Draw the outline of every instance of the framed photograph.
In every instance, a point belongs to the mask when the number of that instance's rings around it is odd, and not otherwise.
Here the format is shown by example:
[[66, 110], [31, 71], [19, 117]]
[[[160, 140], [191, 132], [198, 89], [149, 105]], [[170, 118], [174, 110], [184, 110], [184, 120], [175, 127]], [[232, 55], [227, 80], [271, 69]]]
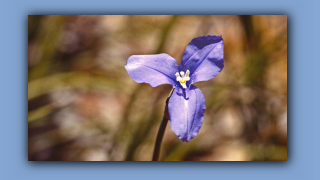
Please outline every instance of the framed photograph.
[[287, 15], [42, 15], [28, 15], [28, 161], [35, 161], [261, 161], [287, 161]]

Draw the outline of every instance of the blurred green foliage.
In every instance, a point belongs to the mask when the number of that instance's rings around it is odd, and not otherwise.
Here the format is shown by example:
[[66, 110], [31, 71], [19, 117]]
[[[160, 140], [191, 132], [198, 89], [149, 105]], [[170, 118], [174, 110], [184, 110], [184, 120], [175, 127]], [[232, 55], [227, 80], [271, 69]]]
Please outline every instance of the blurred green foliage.
[[129, 56], [134, 55], [166, 53], [175, 58], [179, 63], [187, 44], [194, 38], [207, 34], [222, 35], [225, 45], [225, 67], [219, 75], [210, 81], [196, 83], [205, 96], [207, 108], [204, 117], [204, 123], [198, 135], [188, 143], [181, 142], [168, 125], [164, 137], [160, 159], [171, 161], [256, 161], [273, 160], [280, 161], [287, 160], [287, 17], [280, 15], [271, 16], [197, 15], [173, 16], [145, 15], [73, 16], [28, 16], [28, 148], [29, 160], [34, 161], [52, 160], [56, 161], [147, 161], [151, 160], [156, 134], [162, 118], [166, 99], [171, 89], [171, 85], [164, 85], [153, 88], [146, 84], [135, 83], [123, 68]]

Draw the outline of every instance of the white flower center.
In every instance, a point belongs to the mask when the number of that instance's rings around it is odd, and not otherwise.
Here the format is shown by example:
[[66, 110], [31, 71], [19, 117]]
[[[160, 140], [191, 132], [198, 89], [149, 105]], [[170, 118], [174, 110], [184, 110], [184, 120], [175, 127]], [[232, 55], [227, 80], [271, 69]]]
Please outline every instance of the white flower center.
[[[182, 71], [181, 70], [180, 75], [179, 75], [178, 71], [175, 75], [176, 76], [176, 80], [180, 82], [181, 86], [184, 88], [186, 88], [186, 81], [189, 81], [190, 79], [189, 75], [190, 73], [189, 69], [188, 71], [187, 69], [186, 74]], [[179, 76], [181, 75], [181, 77]]]

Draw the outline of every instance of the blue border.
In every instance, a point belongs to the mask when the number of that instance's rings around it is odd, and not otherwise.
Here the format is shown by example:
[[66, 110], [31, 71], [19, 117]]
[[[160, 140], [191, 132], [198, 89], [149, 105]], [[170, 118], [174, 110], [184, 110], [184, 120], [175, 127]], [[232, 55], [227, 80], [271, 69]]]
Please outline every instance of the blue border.
[[[124, 2], [120, 0], [114, 1], [102, 1], [97, 0], [85, 1], [74, 0], [70, 1], [63, 0], [47, 1], [34, 0], [18, 2], [14, 1], [6, 2], [2, 1], [0, 7], [1, 26], [0, 31], [1, 69], [0, 73], [1, 83], [0, 95], [1, 103], [1, 128], [0, 133], [1, 145], [0, 152], [1, 158], [0, 179], [92, 179], [96, 178], [113, 179], [162, 179], [166, 178], [185, 179], [257, 179], [261, 180], [274, 179], [320, 179], [319, 174], [315, 172], [319, 169], [318, 165], [320, 148], [318, 139], [319, 135], [320, 120], [319, 116], [320, 88], [319, 72], [320, 60], [315, 52], [319, 52], [320, 33], [319, 12], [316, 8], [320, 6], [320, 1], [313, 0], [295, 1], [288, 0], [284, 1], [276, 0], [261, 1], [247, 0], [226, 0], [222, 1], [202, 0], [193, 1], [181, 0], [177, 1], [167, 0], [156, 1], [138, 0]], [[172, 163], [166, 162], [155, 163], [137, 162], [32, 162], [27, 162], [27, 16], [33, 14], [284, 14], [288, 16], [288, 162], [176, 162]]]

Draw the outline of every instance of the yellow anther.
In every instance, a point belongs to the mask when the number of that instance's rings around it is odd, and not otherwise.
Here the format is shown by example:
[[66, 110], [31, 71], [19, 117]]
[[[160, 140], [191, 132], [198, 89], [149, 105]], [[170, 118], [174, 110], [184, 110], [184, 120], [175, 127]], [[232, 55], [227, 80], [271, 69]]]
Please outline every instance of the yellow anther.
[[[189, 81], [190, 79], [189, 75], [190, 73], [188, 69], [186, 72], [186, 74], [182, 71], [181, 70], [180, 75], [179, 75], [178, 71], [175, 75], [176, 76], [176, 80], [180, 82], [180, 83], [183, 88], [187, 88], [186, 83], [186, 81]], [[181, 75], [181, 77], [179, 76]]]

